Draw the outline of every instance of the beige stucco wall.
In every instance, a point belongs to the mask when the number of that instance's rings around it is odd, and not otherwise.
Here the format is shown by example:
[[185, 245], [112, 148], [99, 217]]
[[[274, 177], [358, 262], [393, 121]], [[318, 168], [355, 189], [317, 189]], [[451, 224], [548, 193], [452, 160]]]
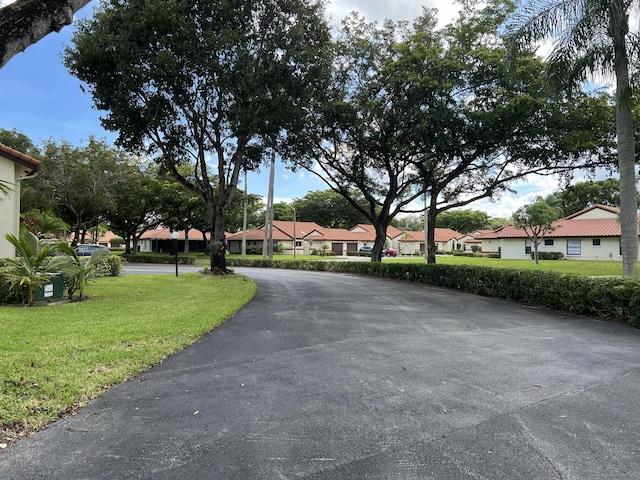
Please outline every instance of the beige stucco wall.
[[593, 219], [612, 218], [616, 218], [619, 216], [614, 212], [612, 212], [598, 208], [590, 210], [579, 215], [573, 218], [576, 219]]
[[0, 196], [0, 258], [9, 258], [15, 256], [14, 247], [6, 240], [5, 235], [9, 233], [17, 237], [19, 234], [19, 227], [20, 213], [19, 209], [20, 187], [20, 182], [15, 182], [20, 169], [15, 163], [0, 156], [0, 179], [7, 183], [13, 189], [7, 196]]

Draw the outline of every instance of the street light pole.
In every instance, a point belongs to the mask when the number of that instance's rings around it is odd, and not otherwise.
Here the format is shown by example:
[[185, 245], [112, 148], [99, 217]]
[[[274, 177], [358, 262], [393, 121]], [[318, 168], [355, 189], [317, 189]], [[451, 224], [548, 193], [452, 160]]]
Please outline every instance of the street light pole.
[[178, 256], [177, 241], [179, 237], [179, 232], [174, 230], [171, 234], [171, 239], [172, 237], [174, 245], [175, 263], [175, 272], [177, 278], [178, 276]]

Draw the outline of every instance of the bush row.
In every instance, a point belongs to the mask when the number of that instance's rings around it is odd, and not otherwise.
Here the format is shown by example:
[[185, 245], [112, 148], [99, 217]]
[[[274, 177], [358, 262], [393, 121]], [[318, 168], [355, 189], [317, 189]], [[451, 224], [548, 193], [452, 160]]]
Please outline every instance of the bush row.
[[626, 279], [596, 278], [552, 272], [458, 265], [439, 265], [357, 262], [329, 262], [228, 259], [228, 266], [245, 266], [325, 271], [374, 276], [420, 283], [463, 291], [469, 293], [504, 299], [527, 305], [569, 312], [576, 314], [625, 323], [640, 327], [640, 282]]
[[[144, 263], [167, 264], [174, 264], [177, 258], [173, 255], [165, 255], [151, 254], [147, 255], [138, 253], [139, 254], [125, 254], [121, 255], [122, 259], [128, 262], [135, 263]], [[196, 257], [185, 255], [178, 255], [177, 259], [179, 264], [192, 265], [196, 263]]]
[[[539, 250], [538, 255], [539, 260], [559, 260], [563, 259], [564, 256], [562, 252], [540, 252]], [[535, 252], [534, 254], [533, 250], [530, 255], [531, 259], [534, 259]]]

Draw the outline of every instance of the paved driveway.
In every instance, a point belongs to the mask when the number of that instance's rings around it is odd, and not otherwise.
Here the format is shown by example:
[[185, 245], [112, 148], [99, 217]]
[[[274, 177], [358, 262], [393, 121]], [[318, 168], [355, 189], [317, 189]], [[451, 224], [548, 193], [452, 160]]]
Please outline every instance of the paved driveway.
[[111, 389], [80, 412], [0, 453], [0, 478], [5, 479], [302, 479], [640, 479], [640, 332], [627, 327], [419, 285], [327, 273], [239, 269], [257, 281], [260, 290], [253, 302], [228, 322], [187, 349], [131, 381]]

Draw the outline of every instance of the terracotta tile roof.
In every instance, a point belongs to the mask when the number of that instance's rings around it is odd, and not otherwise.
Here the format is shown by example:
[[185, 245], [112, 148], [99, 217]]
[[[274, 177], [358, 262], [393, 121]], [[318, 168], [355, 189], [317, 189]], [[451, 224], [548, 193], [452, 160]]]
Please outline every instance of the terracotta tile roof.
[[[453, 239], [458, 239], [464, 236], [464, 235], [451, 229], [445, 228], [435, 228], [434, 234], [434, 238], [435, 242], [447, 242]], [[420, 231], [409, 231], [403, 232], [402, 237], [398, 240], [401, 242], [425, 242], [425, 234], [424, 230]]]
[[[309, 239], [330, 241], [361, 242], [375, 242], [375, 228], [371, 225], [361, 224], [357, 225], [351, 229], [336, 229], [324, 228], [314, 222], [296, 222], [296, 239]], [[293, 221], [274, 221], [273, 239], [277, 241], [288, 241], [293, 240]], [[252, 240], [257, 241], [264, 240], [264, 226], [247, 231], [247, 240]], [[390, 226], [387, 231], [390, 238], [394, 238], [403, 234], [401, 230]], [[238, 232], [227, 236], [228, 240], [242, 240], [242, 232]]]
[[[141, 239], [172, 240], [170, 229], [166, 228], [160, 228], [158, 229], [151, 230], [142, 234]], [[202, 240], [202, 232], [197, 229], [189, 229], [189, 240]], [[178, 240], [185, 240], [185, 231], [178, 231], [179, 235]], [[211, 234], [207, 233], [205, 238], [209, 239]], [[227, 233], [227, 237], [229, 236]]]
[[[620, 224], [617, 218], [603, 218], [599, 219], [565, 219], [559, 220], [553, 224], [557, 228], [552, 232], [548, 233], [545, 237], [550, 238], [601, 237], [619, 237], [621, 234]], [[524, 238], [528, 237], [524, 230], [516, 228], [510, 224], [488, 234], [483, 235], [476, 237], [480, 239]]]
[[[374, 226], [370, 224], [359, 224], [348, 230], [355, 233], [368, 233], [367, 241], [374, 241], [376, 235]], [[405, 232], [393, 226], [388, 226], [386, 234], [389, 239], [394, 239], [400, 236]]]
[[33, 171], [36, 171], [39, 167], [41, 163], [40, 161], [20, 152], [2, 144], [0, 144], [0, 155]]
[[313, 231], [304, 238], [309, 239], [329, 241], [361, 242], [369, 241], [373, 241], [369, 232], [355, 232], [345, 229], [333, 229], [324, 228]]
[[[293, 240], [294, 236], [293, 221], [273, 221], [273, 239], [276, 241], [286, 241]], [[325, 230], [314, 222], [296, 222], [296, 238], [301, 239], [313, 231], [317, 230], [321, 231]], [[247, 240], [254, 241], [264, 240], [264, 225], [255, 229], [247, 230], [246, 235]], [[242, 231], [227, 235], [228, 240], [242, 240]]]

